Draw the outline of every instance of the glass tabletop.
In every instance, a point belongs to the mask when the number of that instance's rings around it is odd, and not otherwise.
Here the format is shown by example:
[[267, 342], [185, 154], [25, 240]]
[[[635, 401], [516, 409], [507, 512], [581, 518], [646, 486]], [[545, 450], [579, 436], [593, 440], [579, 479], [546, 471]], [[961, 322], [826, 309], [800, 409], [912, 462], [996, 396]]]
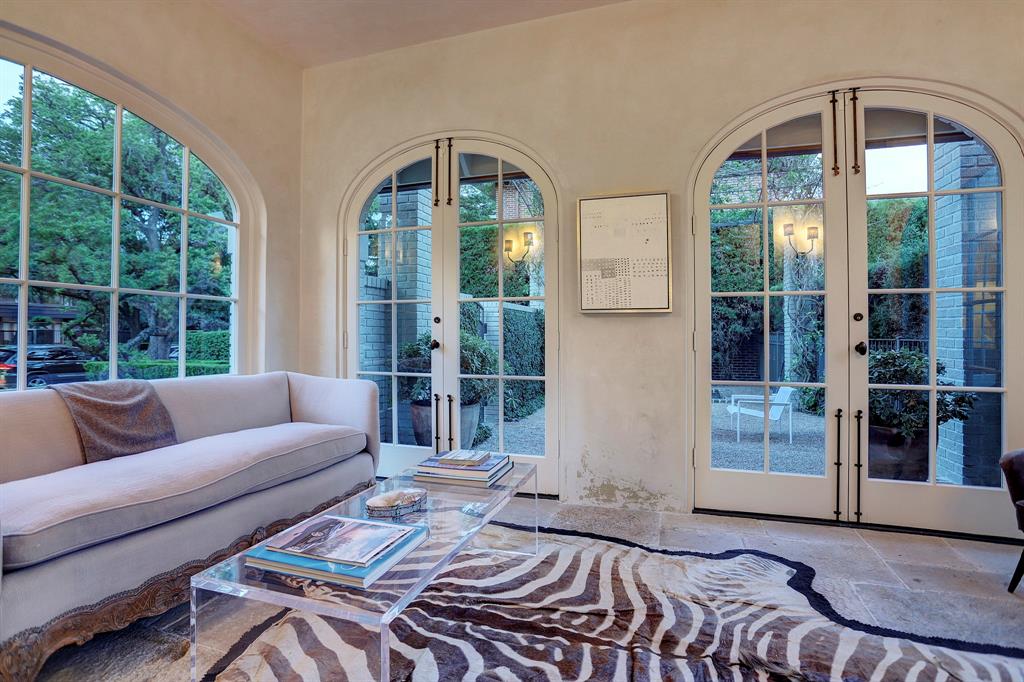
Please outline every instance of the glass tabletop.
[[425, 525], [430, 531], [427, 539], [366, 590], [259, 569], [245, 564], [245, 551], [192, 576], [192, 588], [258, 600], [286, 607], [377, 625], [388, 623], [424, 589], [526, 483], [533, 481], [536, 486], [536, 466], [531, 464], [516, 463], [508, 474], [491, 486], [484, 488], [461, 485], [415, 481], [415, 469], [408, 469], [318, 514], [367, 518], [366, 501], [373, 496], [400, 488], [417, 487], [428, 490], [424, 511], [407, 514], [400, 519], [401, 523]]

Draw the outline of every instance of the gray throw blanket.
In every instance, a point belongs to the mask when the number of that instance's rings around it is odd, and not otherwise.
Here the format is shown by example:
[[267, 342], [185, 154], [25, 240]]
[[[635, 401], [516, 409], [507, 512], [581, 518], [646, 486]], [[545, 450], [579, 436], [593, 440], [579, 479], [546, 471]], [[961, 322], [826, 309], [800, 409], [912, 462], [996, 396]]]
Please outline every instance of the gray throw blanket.
[[172, 419], [150, 382], [139, 380], [114, 381], [73, 383], [51, 386], [63, 399], [72, 417], [82, 444], [86, 463], [94, 462], [137, 453], [176, 444], [177, 440]]

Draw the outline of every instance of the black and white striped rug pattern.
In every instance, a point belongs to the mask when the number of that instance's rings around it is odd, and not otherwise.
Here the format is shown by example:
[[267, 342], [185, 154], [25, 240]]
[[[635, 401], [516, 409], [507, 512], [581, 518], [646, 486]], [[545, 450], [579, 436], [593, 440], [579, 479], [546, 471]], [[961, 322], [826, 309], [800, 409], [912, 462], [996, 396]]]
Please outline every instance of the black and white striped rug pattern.
[[[815, 571], [806, 565], [754, 550], [732, 550], [716, 554], [648, 548], [628, 541], [581, 532], [544, 528], [539, 555], [528, 557], [481, 551], [464, 551], [391, 625], [391, 679], [412, 682], [446, 680], [1014, 680], [1024, 682], [1024, 650], [902, 633], [852, 621], [839, 615], [812, 586]], [[316, 615], [285, 610], [252, 632], [206, 677], [227, 682], [286, 681], [361, 681], [379, 678], [375, 639], [360, 627]], [[495, 542], [523, 539], [522, 530], [510, 525], [485, 530]], [[293, 579], [296, 585], [329, 600], [336, 588], [326, 583]], [[419, 552], [427, 560], [432, 548], [427, 544]]]

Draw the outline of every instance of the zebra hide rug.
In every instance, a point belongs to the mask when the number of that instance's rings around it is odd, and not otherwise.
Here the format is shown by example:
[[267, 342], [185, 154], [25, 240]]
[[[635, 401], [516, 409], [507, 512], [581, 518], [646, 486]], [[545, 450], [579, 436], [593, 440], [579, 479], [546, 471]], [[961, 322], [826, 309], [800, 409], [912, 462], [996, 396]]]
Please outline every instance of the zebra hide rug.
[[[540, 552], [536, 558], [474, 550], [463, 553], [391, 625], [391, 680], [748, 680], [1024, 680], [1024, 650], [912, 635], [844, 619], [812, 588], [813, 568], [756, 550], [732, 550], [716, 554], [649, 549], [630, 542], [581, 532], [542, 529]], [[206, 677], [226, 682], [377, 679], [379, 669], [369, 632], [346, 622], [286, 610], [249, 633]], [[326, 583], [287, 578], [327, 599], [335, 588]], [[493, 525], [484, 530], [497, 544], [523, 532]]]

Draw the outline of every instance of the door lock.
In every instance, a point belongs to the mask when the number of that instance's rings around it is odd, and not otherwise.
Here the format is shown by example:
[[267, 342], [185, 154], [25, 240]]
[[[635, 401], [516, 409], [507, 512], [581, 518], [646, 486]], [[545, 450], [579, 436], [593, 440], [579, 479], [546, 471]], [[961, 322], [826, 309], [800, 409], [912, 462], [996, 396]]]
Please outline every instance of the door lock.
[[439, 349], [441, 345], [439, 341], [435, 339], [432, 339], [430, 343], [430, 348], [433, 350]]
[[854, 349], [859, 355], [863, 356], [867, 354], [867, 344], [863, 341], [857, 343], [854, 347]]

